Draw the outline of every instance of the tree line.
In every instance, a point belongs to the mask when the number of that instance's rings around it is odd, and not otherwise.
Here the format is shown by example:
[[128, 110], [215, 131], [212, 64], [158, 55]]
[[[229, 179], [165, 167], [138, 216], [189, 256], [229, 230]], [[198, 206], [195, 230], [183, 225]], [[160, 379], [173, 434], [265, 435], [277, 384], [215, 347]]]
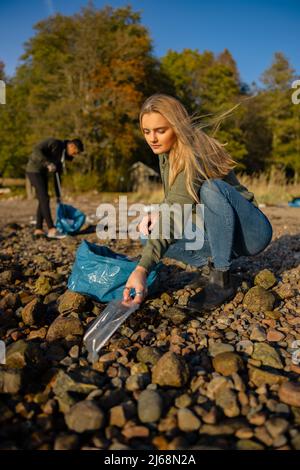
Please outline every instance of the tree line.
[[[129, 6], [115, 9], [109, 6], [99, 9], [90, 5], [72, 16], [57, 14], [35, 24], [35, 34], [25, 43], [21, 63], [12, 77], [6, 77], [4, 65], [0, 60], [0, 78], [6, 82], [6, 105], [0, 105], [0, 176], [23, 177], [28, 156], [33, 146], [42, 139], [51, 136], [59, 138], [80, 137], [85, 143], [86, 151], [75, 171], [96, 176], [99, 190], [120, 190], [120, 181], [128, 179], [129, 167], [139, 159], [154, 168], [157, 163], [147, 148], [139, 129], [138, 116], [141, 104], [150, 95], [156, 92], [168, 93], [179, 98], [191, 113], [203, 123], [205, 132], [214, 134], [226, 147], [238, 165], [237, 169], [251, 174], [278, 168], [294, 181], [298, 181], [300, 170], [300, 106], [292, 103], [292, 84], [298, 77], [283, 53], [275, 52], [271, 66], [261, 74], [262, 87], [254, 83], [249, 85], [241, 81], [237, 65], [227, 48], [219, 54], [206, 50], [186, 49], [180, 52], [170, 50], [160, 59], [155, 57], [149, 31], [141, 23], [140, 15]], [[225, 113], [224, 119], [218, 120]]]

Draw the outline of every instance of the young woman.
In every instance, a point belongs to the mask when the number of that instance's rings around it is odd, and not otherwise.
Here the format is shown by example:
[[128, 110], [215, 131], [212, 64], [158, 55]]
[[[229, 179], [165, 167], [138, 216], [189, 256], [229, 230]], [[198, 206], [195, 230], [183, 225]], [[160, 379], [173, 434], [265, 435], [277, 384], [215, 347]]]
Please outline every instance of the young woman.
[[[137, 267], [128, 278], [123, 294], [124, 302], [130, 301], [130, 290], [135, 289], [134, 303], [141, 303], [147, 295], [146, 279], [148, 274], [158, 261], [165, 256], [171, 257], [199, 267], [212, 262], [208, 284], [202, 291], [191, 297], [188, 307], [200, 311], [212, 310], [234, 296], [236, 291], [231, 276], [231, 265], [232, 259], [242, 255], [256, 255], [267, 247], [272, 237], [272, 227], [266, 216], [259, 209], [252, 193], [240, 184], [233, 171], [234, 162], [221, 144], [215, 139], [204, 133], [199, 125], [195, 125], [182, 104], [175, 98], [167, 95], [157, 94], [147, 99], [140, 112], [140, 126], [146, 140], [155, 155], [158, 155], [165, 196], [164, 202], [170, 205], [178, 202], [182, 208], [184, 204], [202, 204], [204, 208], [204, 242], [201, 249], [190, 251], [184, 248], [184, 239], [176, 240], [171, 226], [169, 238], [161, 236], [156, 239], [148, 239]], [[147, 235], [162, 215], [151, 214], [144, 217], [139, 227], [141, 234]]]

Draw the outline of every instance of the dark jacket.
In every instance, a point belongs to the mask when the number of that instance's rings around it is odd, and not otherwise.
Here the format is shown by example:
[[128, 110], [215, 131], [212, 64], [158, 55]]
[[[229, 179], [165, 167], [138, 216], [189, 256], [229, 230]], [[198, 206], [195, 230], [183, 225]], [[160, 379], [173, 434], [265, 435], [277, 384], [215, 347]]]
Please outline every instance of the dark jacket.
[[[184, 204], [193, 204], [193, 215], [196, 211], [196, 208], [195, 204], [187, 190], [185, 180], [185, 176], [183, 171], [179, 173], [171, 187], [169, 187], [169, 158], [168, 154], [161, 154], [159, 157], [159, 163], [165, 198], [163, 202], [171, 205], [177, 203], [184, 207]], [[171, 244], [177, 241], [174, 237], [174, 226], [171, 222], [170, 231], [170, 238], [166, 239], [161, 237], [158, 239], [153, 239], [149, 238], [143, 250], [141, 259], [138, 264], [149, 271], [154, 267], [163, 256]], [[223, 179], [223, 180], [237, 189], [241, 194], [245, 198], [257, 206], [253, 193], [249, 192], [245, 187], [240, 184], [233, 170], [232, 169]], [[199, 194], [201, 184], [195, 186], [195, 190]]]
[[67, 160], [72, 160], [72, 157], [67, 156], [66, 150], [67, 140], [64, 141], [52, 138], [48, 138], [35, 146], [29, 158], [26, 168], [26, 172], [37, 173], [47, 171], [47, 166], [51, 163], [55, 164], [57, 169], [58, 173], [62, 173], [63, 167], [63, 162], [64, 158]]

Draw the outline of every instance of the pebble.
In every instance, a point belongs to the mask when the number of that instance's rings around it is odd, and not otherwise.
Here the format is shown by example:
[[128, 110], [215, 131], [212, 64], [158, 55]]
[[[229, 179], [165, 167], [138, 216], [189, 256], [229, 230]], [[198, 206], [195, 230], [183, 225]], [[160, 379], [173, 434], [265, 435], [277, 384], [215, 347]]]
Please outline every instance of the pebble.
[[219, 354], [226, 352], [232, 352], [234, 351], [234, 347], [230, 344], [226, 343], [218, 343], [214, 342], [209, 345], [209, 354], [213, 357], [217, 356]]
[[252, 341], [264, 342], [266, 340], [267, 336], [264, 328], [258, 325], [255, 325], [252, 330], [251, 332], [250, 339]]
[[68, 335], [75, 336], [82, 336], [84, 332], [82, 323], [79, 319], [72, 317], [68, 317], [58, 316], [50, 326], [47, 333], [46, 340], [49, 342], [53, 342], [61, 339], [65, 339]]
[[239, 355], [235, 353], [231, 352], [224, 352], [214, 356], [213, 361], [212, 360], [215, 371], [223, 375], [228, 376], [233, 374], [237, 372], [241, 369], [243, 369], [243, 361]]
[[161, 397], [159, 393], [153, 390], [149, 390], [147, 389], [142, 392], [139, 397], [138, 402], [138, 417], [142, 423], [148, 423], [155, 422], [159, 420], [161, 416], [163, 408], [163, 402]]
[[243, 306], [250, 312], [255, 314], [261, 312], [261, 311], [272, 310], [275, 302], [275, 298], [272, 293], [259, 286], [255, 286], [248, 291], [245, 296], [243, 300]]
[[254, 346], [254, 350], [252, 356], [253, 359], [259, 360], [261, 361], [263, 365], [268, 366], [279, 369], [283, 369], [283, 365], [280, 357], [278, 353], [273, 347], [266, 343], [256, 343]]
[[58, 300], [58, 309], [59, 313], [64, 315], [69, 313], [72, 312], [84, 312], [88, 306], [88, 302], [85, 296], [82, 295], [76, 292], [70, 291], [72, 290], [67, 290]]
[[282, 341], [285, 337], [285, 335], [281, 332], [275, 329], [272, 328], [268, 330], [267, 335], [267, 341], [272, 342], [278, 342]]
[[184, 359], [181, 357], [171, 352], [167, 352], [161, 357], [152, 370], [152, 382], [162, 386], [182, 387], [186, 384], [189, 378], [189, 369]]
[[234, 391], [226, 387], [222, 387], [217, 390], [216, 395], [216, 404], [222, 408], [225, 415], [226, 416], [231, 418], [239, 416], [240, 412], [239, 405], [238, 407], [237, 397]]
[[75, 404], [65, 416], [65, 421], [69, 429], [74, 431], [78, 433], [82, 433], [88, 431], [92, 431], [97, 430], [103, 427], [105, 418], [103, 413], [96, 404], [91, 401], [82, 401]]
[[253, 342], [249, 340], [241, 340], [243, 341], [239, 341], [236, 345], [236, 348], [237, 352], [244, 353], [250, 356], [252, 355], [254, 347]]
[[279, 397], [282, 402], [295, 407], [300, 407], [300, 382], [295, 382], [289, 381], [282, 384], [279, 389], [278, 394]]
[[254, 284], [261, 287], [265, 289], [269, 289], [273, 287], [276, 283], [276, 278], [273, 272], [267, 269], [264, 269], [257, 274], [254, 279]]
[[178, 425], [179, 429], [185, 432], [190, 432], [195, 431], [199, 429], [201, 425], [201, 421], [200, 420], [192, 411], [187, 408], [180, 408], [178, 411], [177, 415], [178, 421]]
[[286, 378], [286, 377], [278, 373], [272, 373], [262, 369], [253, 366], [249, 366], [249, 380], [258, 387], [260, 387], [263, 385], [267, 384], [271, 386], [271, 385], [280, 384], [289, 379]]

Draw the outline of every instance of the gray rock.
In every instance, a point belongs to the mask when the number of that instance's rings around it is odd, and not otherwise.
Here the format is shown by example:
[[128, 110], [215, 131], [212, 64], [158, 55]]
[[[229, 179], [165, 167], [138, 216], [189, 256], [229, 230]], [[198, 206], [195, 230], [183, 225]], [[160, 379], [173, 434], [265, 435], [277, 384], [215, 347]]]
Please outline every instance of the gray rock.
[[16, 369], [10, 369], [6, 367], [0, 369], [0, 393], [16, 394], [20, 392], [22, 385], [22, 373], [20, 370]]
[[101, 388], [106, 378], [103, 377], [96, 371], [88, 369], [80, 369], [75, 371], [67, 373], [62, 370], [59, 370], [52, 385], [55, 395], [60, 396], [64, 396], [68, 392], [75, 392], [87, 395], [94, 390]]
[[88, 302], [89, 303], [87, 298], [81, 294], [74, 292], [70, 290], [68, 290], [59, 298], [58, 303], [58, 311], [63, 315], [67, 314], [71, 312], [84, 312], [88, 306]]
[[180, 396], [176, 398], [175, 403], [176, 407], [181, 408], [188, 408], [192, 403], [192, 397], [186, 393], [187, 394], [180, 395]]
[[25, 325], [38, 325], [42, 323], [44, 319], [45, 309], [45, 307], [42, 302], [41, 302], [36, 298], [27, 304], [22, 310], [22, 319]]
[[50, 326], [47, 333], [46, 339], [49, 343], [60, 339], [64, 339], [68, 336], [82, 336], [84, 332], [83, 326], [80, 320], [71, 316], [68, 317], [58, 316]]
[[0, 273], [0, 286], [7, 286], [15, 283], [15, 281], [21, 279], [22, 277], [21, 273], [19, 271], [12, 269], [11, 270], [7, 270]]
[[272, 310], [275, 302], [275, 298], [272, 293], [259, 286], [255, 286], [248, 291], [245, 296], [243, 300], [243, 305], [248, 311], [252, 313], [256, 313], [263, 312], [268, 310]]
[[287, 283], [284, 283], [280, 285], [276, 291], [276, 292], [281, 299], [288, 299], [293, 297], [296, 293], [291, 284]]
[[201, 428], [199, 432], [201, 434], [206, 434], [210, 436], [229, 436], [234, 434], [235, 432], [235, 427], [229, 424], [204, 424]]
[[254, 346], [254, 350], [251, 358], [261, 361], [263, 365], [273, 367], [279, 369], [283, 369], [283, 366], [279, 355], [275, 349], [268, 344], [266, 343], [256, 343]]
[[74, 406], [76, 403], [76, 398], [71, 396], [70, 394], [66, 393], [65, 395], [57, 396], [55, 398], [58, 404], [59, 410], [61, 413], [65, 414], [69, 412], [72, 406]]
[[219, 390], [222, 390], [224, 386], [225, 387], [229, 387], [233, 386], [232, 382], [227, 378], [222, 376], [217, 376], [212, 379], [207, 385], [207, 390], [206, 394], [211, 400], [215, 400], [216, 397], [219, 392]]
[[213, 357], [217, 356], [219, 354], [226, 352], [234, 352], [234, 348], [231, 344], [223, 343], [218, 343], [214, 342], [209, 345], [209, 354]]
[[56, 302], [60, 296], [58, 292], [51, 292], [45, 296], [44, 299], [44, 304], [56, 303]]
[[74, 359], [77, 359], [79, 357], [79, 353], [80, 353], [79, 347], [78, 345], [74, 345], [69, 351], [69, 356]]
[[89, 400], [76, 403], [65, 416], [65, 421], [69, 429], [79, 433], [82, 433], [88, 431], [93, 431], [101, 429], [104, 425], [104, 415], [102, 411], [96, 404]]
[[241, 340], [236, 344], [236, 348], [237, 352], [244, 353], [249, 356], [251, 356], [253, 352], [254, 347], [253, 343], [249, 340]]
[[271, 385], [275, 385], [280, 384], [288, 380], [287, 377], [284, 376], [280, 374], [275, 374], [259, 368], [251, 366], [249, 366], [249, 380], [254, 383], [257, 387], [260, 387], [266, 384]]
[[189, 378], [189, 370], [187, 365], [183, 358], [171, 352], [167, 352], [161, 357], [157, 363], [153, 368], [152, 373], [152, 382], [157, 384], [161, 386], [180, 387], [184, 386], [187, 382]]
[[144, 388], [145, 384], [145, 380], [144, 379], [143, 374], [136, 374], [128, 377], [126, 380], [125, 386], [126, 390], [131, 391], [136, 391]]
[[13, 368], [17, 368], [21, 369], [26, 366], [30, 366], [39, 368], [44, 366], [44, 361], [42, 352], [39, 348], [38, 344], [23, 340], [19, 340], [7, 346], [6, 355], [6, 363], [7, 367]]
[[[173, 324], [178, 325], [179, 325], [190, 319], [190, 317], [186, 311], [177, 307], [171, 307], [164, 311], [161, 315], [165, 318], [171, 320]], [[182, 304], [185, 306], [186, 302]]]
[[234, 417], [239, 416], [240, 412], [240, 410], [238, 404], [236, 395], [234, 391], [225, 386], [219, 388], [216, 393], [216, 404], [222, 408], [225, 415], [230, 418]]
[[1, 297], [0, 304], [0, 310], [6, 311], [8, 309], [16, 310], [21, 304], [19, 294], [9, 293], [2, 298]]
[[201, 425], [201, 421], [200, 420], [192, 411], [187, 408], [180, 408], [178, 411], [177, 415], [178, 421], [178, 426], [180, 430], [186, 432], [190, 432], [195, 431], [199, 429]]
[[53, 285], [53, 280], [48, 277], [44, 276], [40, 276], [36, 281], [34, 287], [34, 292], [39, 295], [45, 296], [51, 292]]
[[163, 402], [161, 396], [156, 391], [150, 390], [144, 390], [139, 397], [138, 402], [138, 415], [141, 422], [146, 423], [155, 422], [160, 419], [163, 407]]
[[265, 341], [267, 336], [265, 330], [262, 326], [258, 325], [254, 325], [254, 326], [251, 332], [250, 339], [252, 341], [261, 341], [261, 342]]
[[279, 389], [278, 393], [280, 400], [281, 401], [285, 403], [294, 407], [300, 407], [300, 382], [293, 382], [289, 381], [282, 384]]
[[226, 376], [231, 375], [237, 372], [241, 369], [243, 369], [243, 361], [241, 357], [237, 354], [232, 352], [225, 352], [215, 356], [213, 359], [213, 366], [216, 372]]
[[285, 433], [289, 427], [289, 422], [285, 419], [277, 417], [273, 417], [266, 421], [265, 426], [267, 430], [271, 435], [273, 438], [277, 438], [280, 435]]
[[265, 289], [269, 289], [273, 287], [276, 283], [276, 278], [274, 274], [269, 270], [268, 269], [264, 269], [257, 274], [254, 279], [254, 284], [261, 287]]
[[109, 425], [112, 426], [116, 426], [120, 428], [123, 428], [127, 421], [131, 418], [136, 415], [136, 407], [134, 403], [130, 401], [111, 407], [109, 411], [110, 411], [110, 418]]
[[139, 362], [146, 363], [150, 363], [151, 365], [155, 365], [158, 361], [162, 355], [158, 349], [148, 346], [147, 346], [138, 350], [137, 354], [137, 358]]

